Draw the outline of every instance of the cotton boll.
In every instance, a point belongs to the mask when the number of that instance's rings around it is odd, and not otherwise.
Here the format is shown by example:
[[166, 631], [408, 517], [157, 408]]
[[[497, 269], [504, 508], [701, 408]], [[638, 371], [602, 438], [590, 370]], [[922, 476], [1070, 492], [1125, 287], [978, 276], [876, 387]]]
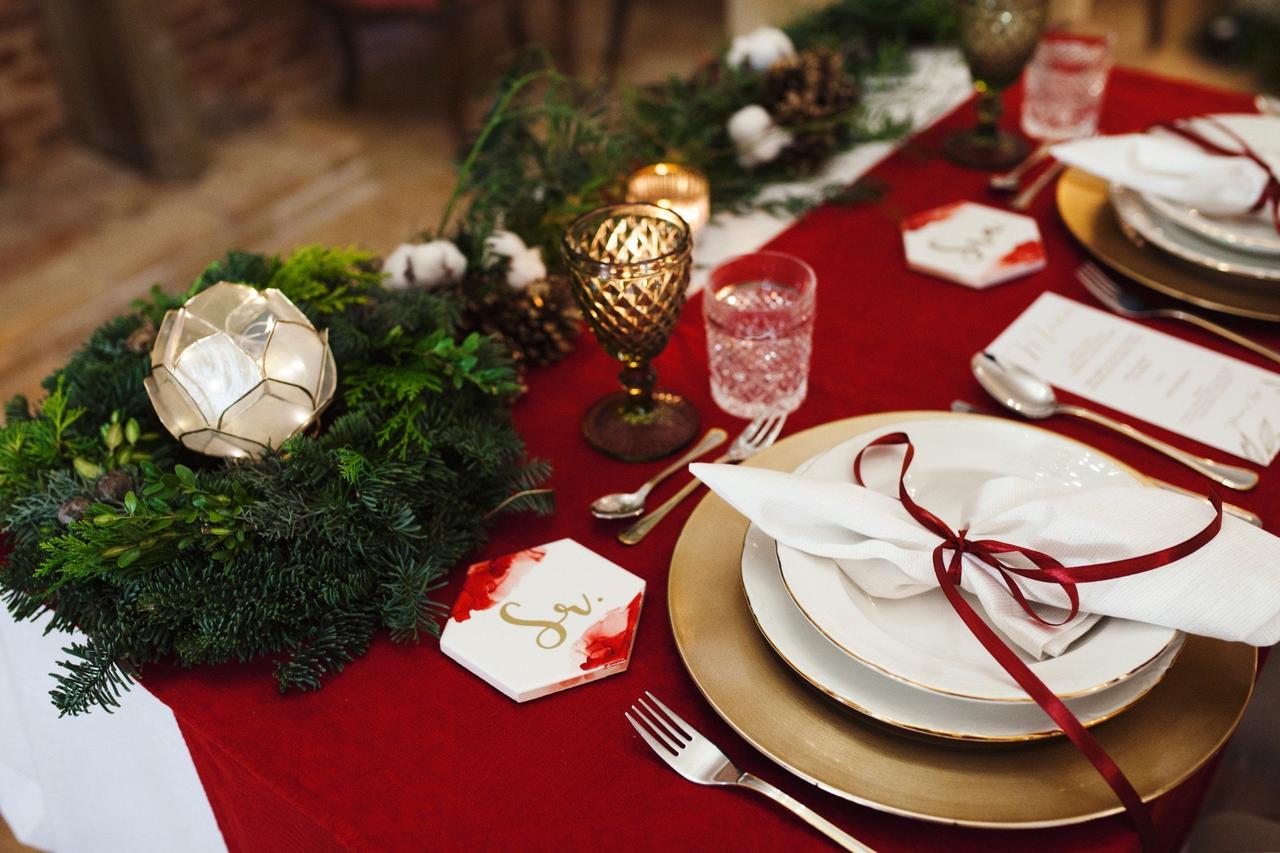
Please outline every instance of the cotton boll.
[[546, 278], [547, 270], [542, 258], [540, 249], [529, 249], [522, 254], [511, 258], [507, 279], [508, 285], [514, 290], [523, 290], [533, 283]]
[[784, 148], [792, 142], [793, 138], [789, 132], [777, 125], [766, 109], [759, 105], [750, 105], [741, 109], [730, 118], [727, 124], [728, 133], [737, 148], [739, 165], [748, 169], [767, 163], [777, 158]]
[[382, 284], [389, 289], [405, 289], [411, 287], [433, 288], [460, 280], [465, 273], [467, 262], [465, 257], [455, 244], [447, 240], [436, 240], [423, 244], [403, 243], [389, 255], [384, 263], [383, 272], [388, 276]]
[[780, 29], [773, 27], [761, 27], [751, 32], [735, 37], [726, 56], [726, 61], [733, 66], [747, 65], [753, 70], [761, 73], [767, 70], [781, 60], [795, 55], [796, 51], [789, 37]]
[[729, 134], [735, 145], [742, 146], [760, 137], [774, 124], [773, 119], [765, 108], [756, 104], [752, 104], [742, 108], [733, 114], [728, 121], [727, 128]]
[[429, 288], [459, 281], [465, 273], [467, 266], [466, 258], [453, 242], [446, 240], [435, 240], [428, 243], [415, 246], [411, 255], [411, 260], [414, 278], [417, 285]]
[[487, 237], [485, 241], [486, 252], [491, 255], [497, 255], [509, 258], [513, 258], [526, 252], [528, 248], [522, 239], [514, 232], [503, 230], [496, 230]]
[[414, 244], [402, 243], [386, 257], [382, 269], [384, 277], [382, 284], [384, 288], [396, 290], [405, 289], [412, 285], [410, 257]]
[[509, 231], [496, 231], [485, 240], [486, 251], [489, 255], [505, 257], [508, 261], [507, 283], [514, 290], [523, 290], [533, 283], [546, 277], [547, 271], [539, 248], [528, 248], [518, 235]]

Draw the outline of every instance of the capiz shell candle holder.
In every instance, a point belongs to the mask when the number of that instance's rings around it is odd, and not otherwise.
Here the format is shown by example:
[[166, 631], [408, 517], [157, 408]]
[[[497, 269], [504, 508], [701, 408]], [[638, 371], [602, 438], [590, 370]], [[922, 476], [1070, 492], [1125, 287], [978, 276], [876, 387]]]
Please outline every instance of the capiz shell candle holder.
[[655, 391], [656, 376], [648, 362], [663, 350], [683, 305], [689, 280], [691, 244], [688, 226], [678, 214], [653, 204], [625, 204], [602, 207], [577, 218], [566, 231], [563, 245], [575, 297], [589, 325], [605, 352], [625, 365], [619, 376], [625, 390], [602, 398], [586, 412], [581, 430], [589, 444], [608, 455], [631, 461], [655, 459], [680, 449], [696, 435], [699, 419], [695, 408], [681, 396], [669, 391]]
[[332, 399], [336, 386], [336, 368], [326, 332], [318, 332], [307, 318], [281, 291], [269, 288], [261, 291], [247, 285], [220, 281], [165, 315], [151, 352], [152, 371], [143, 384], [162, 423], [185, 447], [212, 456], [255, 459], [312, 424]]
[[710, 185], [704, 174], [693, 168], [671, 163], [657, 163], [638, 169], [627, 180], [627, 202], [649, 202], [676, 212], [688, 224], [691, 234], [696, 234], [710, 219]]

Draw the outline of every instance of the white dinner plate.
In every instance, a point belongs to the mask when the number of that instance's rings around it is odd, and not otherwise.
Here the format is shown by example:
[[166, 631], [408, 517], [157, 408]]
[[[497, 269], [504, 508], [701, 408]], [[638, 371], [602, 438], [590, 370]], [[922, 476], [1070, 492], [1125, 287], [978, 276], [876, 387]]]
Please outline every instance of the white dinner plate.
[[[1233, 216], [1217, 216], [1203, 213], [1194, 207], [1144, 193], [1141, 198], [1155, 211], [1170, 221], [1213, 242], [1247, 253], [1280, 256], [1280, 235], [1277, 231], [1269, 208]], [[1280, 117], [1255, 114], [1220, 114], [1212, 117], [1243, 139], [1254, 152], [1280, 169]], [[1211, 140], [1229, 149], [1238, 149], [1238, 144], [1211, 123], [1192, 121], [1195, 129]]]
[[[970, 633], [939, 589], [900, 599], [873, 598], [862, 591], [830, 560], [778, 545], [782, 579], [799, 610], [834, 645], [863, 664], [916, 689], [987, 702], [1034, 703]], [[907, 431], [917, 449], [906, 488], [924, 507], [954, 524], [965, 497], [990, 478], [1011, 475], [1086, 489], [1119, 484], [1138, 485], [1135, 479], [1106, 458], [1073, 441], [1007, 421], [941, 419], [902, 423], [854, 438], [818, 456], [802, 474], [813, 479], [850, 481], [853, 459], [871, 439], [891, 431]], [[1059, 656], [1037, 661], [1015, 649], [1034, 673], [1059, 696], [1069, 698], [1095, 693], [1133, 677], [1160, 657], [1179, 636], [1174, 629], [1124, 619], [1104, 618]], [[900, 455], [876, 454], [864, 459], [863, 472], [867, 486], [889, 494], [896, 492]]]
[[1154, 208], [1148, 200], [1138, 192], [1113, 184], [1110, 188], [1111, 203], [1126, 234], [1137, 242], [1146, 242], [1180, 259], [1199, 266], [1240, 277], [1242, 283], [1280, 281], [1280, 255], [1270, 256], [1244, 251], [1224, 244], [1182, 227]]
[[[844, 654], [811, 625], [789, 595], [781, 577], [774, 541], [753, 524], [746, 535], [742, 560], [742, 580], [750, 610], [763, 636], [783, 661], [812, 686], [843, 705], [879, 721], [908, 730], [949, 739], [988, 742], [1026, 741], [1061, 735], [1039, 706], [1018, 703], [973, 701], [917, 689], [882, 674]], [[1182, 636], [1134, 677], [1103, 691], [1064, 701], [1086, 727], [1113, 717], [1137, 702], [1160, 681], [1182, 647]]]

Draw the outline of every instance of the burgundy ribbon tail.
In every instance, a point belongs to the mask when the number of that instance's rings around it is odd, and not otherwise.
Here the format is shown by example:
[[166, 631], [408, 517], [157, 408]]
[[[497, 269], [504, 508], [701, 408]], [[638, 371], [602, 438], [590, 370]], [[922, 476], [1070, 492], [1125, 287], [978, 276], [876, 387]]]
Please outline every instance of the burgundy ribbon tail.
[[[907, 492], [904, 479], [914, 456], [914, 448], [906, 432], [894, 432], [875, 439], [859, 452], [852, 467], [856, 482], [862, 486], [861, 465], [863, 455], [873, 447], [905, 446], [898, 486], [898, 498], [914, 520], [941, 538], [931, 557], [940, 588], [959, 617], [992, 657], [1054, 722], [1101, 775], [1123, 805], [1146, 849], [1156, 849], [1155, 829], [1146, 806], [1121, 769], [1059, 697], [1050, 690], [976, 612], [960, 594], [963, 558], [966, 553], [993, 569], [1026, 614], [1044, 625], [1066, 624], [1080, 612], [1076, 584], [1120, 578], [1160, 568], [1193, 553], [1215, 537], [1222, 527], [1222, 502], [1215, 492], [1209, 497], [1216, 514], [1204, 529], [1180, 543], [1145, 555], [1104, 563], [1066, 567], [1049, 555], [1032, 549], [991, 539], [968, 540], [966, 530], [954, 531], [940, 518], [915, 502]], [[1070, 601], [1069, 615], [1061, 622], [1048, 622], [1035, 611], [1017, 582], [1016, 577], [1032, 581], [1057, 584]], [[1033, 567], [1009, 566], [999, 558], [1007, 554], [1022, 555]]]
[[1242, 137], [1222, 122], [1210, 116], [1202, 116], [1200, 120], [1213, 126], [1233, 141], [1239, 147], [1234, 150], [1214, 142], [1183, 122], [1167, 122], [1155, 126], [1173, 133], [1210, 153], [1221, 156], [1246, 157], [1263, 169], [1268, 174], [1268, 179], [1250, 210], [1258, 211], [1270, 204], [1272, 224], [1280, 233], [1280, 178], [1272, 168], [1269, 162], [1250, 147]]

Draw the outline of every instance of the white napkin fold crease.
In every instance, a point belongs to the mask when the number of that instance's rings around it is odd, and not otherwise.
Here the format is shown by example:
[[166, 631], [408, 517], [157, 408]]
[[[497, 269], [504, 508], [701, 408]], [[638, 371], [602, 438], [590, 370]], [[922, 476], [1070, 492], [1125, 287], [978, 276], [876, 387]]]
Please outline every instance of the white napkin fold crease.
[[[994, 570], [966, 554], [961, 587], [977, 596], [990, 621], [1013, 642], [1038, 658], [1059, 653], [1103, 615], [1167, 626], [1194, 634], [1264, 646], [1280, 641], [1280, 539], [1227, 514], [1218, 535], [1192, 555], [1155, 570], [1123, 578], [1077, 585], [1082, 613], [1062, 627], [1043, 626], [1022, 612]], [[689, 470], [717, 494], [781, 544], [834, 560], [850, 579], [873, 597], [904, 598], [938, 587], [931, 558], [940, 538], [915, 521], [896, 498], [849, 482], [827, 482], [764, 469], [720, 464], [693, 464]], [[967, 538], [999, 540], [1045, 552], [1069, 567], [1139, 556], [1177, 544], [1199, 532], [1213, 517], [1208, 502], [1161, 489], [1112, 486], [1088, 490], [1008, 476], [988, 480], [970, 494], [958, 517], [942, 519], [954, 529], [969, 527]], [[1058, 585], [1018, 579], [1028, 600], [1050, 606], [1041, 614], [1053, 622], [1065, 615], [1066, 596]]]
[[1214, 155], [1205, 151], [1189, 141], [1171, 134], [1136, 133], [1080, 139], [1055, 145], [1050, 151], [1059, 161], [1139, 192], [1149, 193], [1193, 207], [1208, 215], [1234, 215], [1248, 212], [1257, 201], [1269, 178], [1265, 170], [1247, 157]]

